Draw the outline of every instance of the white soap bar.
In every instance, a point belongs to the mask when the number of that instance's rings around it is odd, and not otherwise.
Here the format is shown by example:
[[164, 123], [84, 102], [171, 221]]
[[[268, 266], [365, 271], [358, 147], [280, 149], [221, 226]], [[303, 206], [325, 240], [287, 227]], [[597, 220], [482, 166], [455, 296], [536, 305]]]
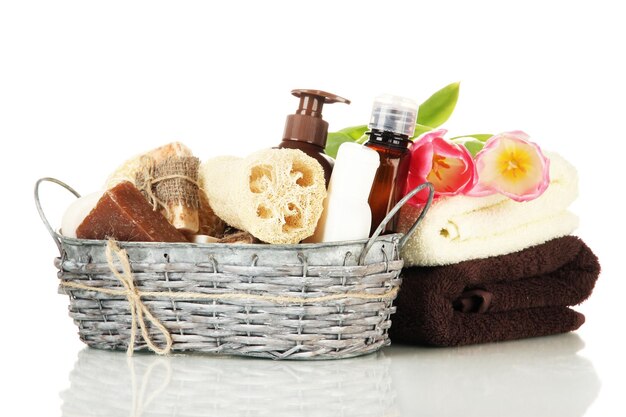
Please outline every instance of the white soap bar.
[[76, 230], [86, 217], [96, 205], [99, 200], [102, 196], [104, 192], [102, 191], [98, 191], [79, 198], [72, 203], [66, 210], [62, 218], [61, 233], [64, 236], [72, 238], [76, 238]]
[[219, 239], [211, 236], [205, 235], [195, 235], [191, 236], [193, 244], [194, 243], [200, 243], [204, 244], [209, 243], [215, 243], [219, 241]]
[[354, 143], [347, 142], [340, 145], [329, 184], [327, 197], [324, 202], [324, 210], [316, 229], [314, 236], [306, 241], [315, 243], [367, 239], [369, 235], [371, 224], [371, 211], [368, 204], [368, 200], [373, 181], [380, 163], [380, 158], [376, 150]]

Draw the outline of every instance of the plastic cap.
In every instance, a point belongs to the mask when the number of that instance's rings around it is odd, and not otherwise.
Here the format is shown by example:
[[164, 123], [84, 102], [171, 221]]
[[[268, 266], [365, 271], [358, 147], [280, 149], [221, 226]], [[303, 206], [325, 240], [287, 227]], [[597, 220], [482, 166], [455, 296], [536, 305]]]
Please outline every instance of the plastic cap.
[[376, 98], [373, 105], [369, 128], [381, 131], [386, 131], [410, 137], [414, 134], [418, 110], [419, 106], [416, 102], [410, 99], [402, 97], [390, 95], [383, 95]]

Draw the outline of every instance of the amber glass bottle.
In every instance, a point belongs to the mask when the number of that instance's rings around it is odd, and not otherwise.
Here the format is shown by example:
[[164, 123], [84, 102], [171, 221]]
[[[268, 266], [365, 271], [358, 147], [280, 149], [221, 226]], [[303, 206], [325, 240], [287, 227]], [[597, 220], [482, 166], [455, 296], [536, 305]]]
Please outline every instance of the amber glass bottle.
[[[365, 145], [377, 151], [380, 157], [380, 165], [377, 171], [368, 202], [372, 211], [372, 225], [370, 231], [370, 236], [392, 208], [403, 196], [405, 183], [409, 168], [410, 156], [408, 146], [411, 142], [406, 138], [400, 138], [388, 132], [381, 132], [373, 130], [370, 134], [370, 139]], [[385, 232], [395, 232], [396, 224], [395, 219], [385, 227]]]
[[[377, 151], [380, 157], [380, 165], [376, 173], [368, 201], [372, 212], [372, 223], [370, 231], [370, 236], [389, 212], [404, 195], [405, 185], [410, 163], [409, 138], [413, 135], [414, 131], [418, 108], [417, 104], [411, 100], [400, 97], [386, 95], [377, 98], [374, 103], [368, 132], [369, 138], [365, 145]], [[395, 232], [397, 223], [397, 215], [385, 228], [383, 232]]]

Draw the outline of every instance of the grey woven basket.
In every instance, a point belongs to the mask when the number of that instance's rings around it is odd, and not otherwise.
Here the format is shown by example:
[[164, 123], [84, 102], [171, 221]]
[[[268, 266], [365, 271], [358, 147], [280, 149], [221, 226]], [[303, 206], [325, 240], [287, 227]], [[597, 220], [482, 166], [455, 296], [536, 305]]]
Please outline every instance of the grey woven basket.
[[[130, 265], [128, 275], [130, 283], [120, 281], [118, 265], [107, 259], [108, 241], [67, 238], [56, 232], [47, 221], [39, 200], [39, 188], [42, 182], [57, 183], [79, 197], [76, 191], [61, 181], [51, 178], [42, 178], [35, 184], [35, 202], [42, 220], [59, 248], [60, 255], [55, 261], [60, 281], [59, 292], [70, 296], [69, 314], [78, 326], [81, 340], [93, 348], [134, 351], [151, 349], [158, 353], [181, 352], [200, 352], [262, 357], [276, 359], [327, 359], [352, 357], [374, 352], [389, 344], [388, 330], [391, 325], [390, 316], [396, 311], [392, 304], [401, 283], [400, 273], [403, 263], [399, 254], [402, 246], [427, 211], [433, 196], [432, 184], [426, 183], [415, 189], [397, 204], [370, 239], [357, 241], [290, 245], [246, 244], [206, 244], [119, 242]], [[380, 235], [385, 225], [408, 199], [424, 188], [429, 189], [429, 200], [412, 229], [404, 236], [400, 234]]]

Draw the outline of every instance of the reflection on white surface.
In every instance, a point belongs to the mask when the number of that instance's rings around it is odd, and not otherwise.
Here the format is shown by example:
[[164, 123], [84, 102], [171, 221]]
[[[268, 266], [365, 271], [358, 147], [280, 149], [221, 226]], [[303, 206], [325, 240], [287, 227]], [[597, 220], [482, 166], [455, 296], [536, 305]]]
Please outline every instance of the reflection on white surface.
[[63, 416], [295, 416], [429, 416], [433, 415], [494, 416], [582, 416], [598, 394], [600, 383], [591, 362], [576, 354], [584, 345], [576, 334], [566, 335], [489, 345], [446, 349], [397, 346], [366, 357], [332, 361], [298, 362], [194, 355], [163, 357], [147, 354], [127, 358], [123, 352], [100, 351], [87, 348], [81, 351], [70, 377], [70, 387], [61, 393]]
[[159, 357], [149, 354], [126, 357], [125, 353], [102, 351], [86, 348], [79, 353], [77, 362], [70, 376], [70, 388], [61, 394], [63, 401], [62, 416], [292, 416], [296, 415], [317, 416], [397, 416], [395, 394], [392, 389], [389, 359], [382, 353], [344, 360], [303, 362], [192, 355], [184, 356]]
[[402, 415], [436, 416], [449, 415], [468, 417], [475, 416], [551, 416], [582, 416], [598, 395], [600, 382], [592, 363], [587, 359], [576, 354], [585, 345], [578, 335], [571, 333], [562, 335], [494, 344], [442, 349], [437, 348], [394, 347], [385, 353], [392, 361], [393, 384], [397, 392]]

